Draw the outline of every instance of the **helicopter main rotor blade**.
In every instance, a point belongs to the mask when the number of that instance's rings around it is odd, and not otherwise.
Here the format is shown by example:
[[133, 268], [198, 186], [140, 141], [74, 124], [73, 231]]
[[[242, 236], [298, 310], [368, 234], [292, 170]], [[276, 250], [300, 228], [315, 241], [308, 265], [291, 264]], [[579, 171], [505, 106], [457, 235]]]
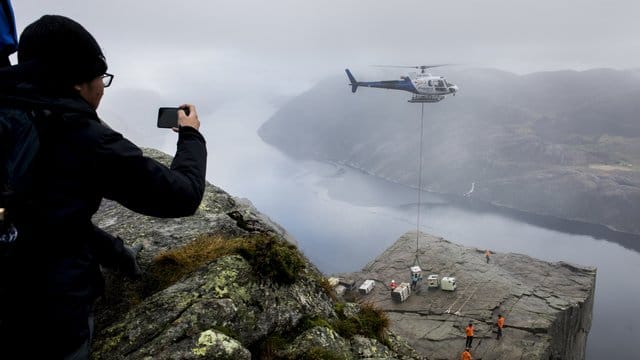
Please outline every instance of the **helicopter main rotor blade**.
[[422, 69], [428, 69], [434, 67], [447, 66], [456, 65], [454, 64], [436, 64], [432, 65], [372, 65], [370, 66], [381, 67], [394, 67], [403, 68]]
[[381, 67], [398, 68], [420, 68], [417, 66], [411, 66], [393, 65], [372, 65], [370, 66], [377, 67]]
[[425, 69], [439, 67], [446, 66], [450, 66], [455, 64], [437, 64], [435, 65], [422, 65], [417, 68], [421, 69]]
[[425, 70], [431, 68], [447, 66], [456, 65], [454, 64], [435, 64], [433, 65], [419, 65], [415, 66], [395, 65], [371, 65], [374, 67], [399, 68], [413, 68], [421, 70]]

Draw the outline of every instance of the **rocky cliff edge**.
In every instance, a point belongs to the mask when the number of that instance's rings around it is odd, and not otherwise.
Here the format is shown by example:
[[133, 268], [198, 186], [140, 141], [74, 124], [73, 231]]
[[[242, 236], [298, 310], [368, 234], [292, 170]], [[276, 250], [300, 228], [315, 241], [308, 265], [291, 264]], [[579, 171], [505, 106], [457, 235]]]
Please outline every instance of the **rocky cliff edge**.
[[[442, 238], [409, 231], [383, 253], [357, 273], [339, 275], [355, 280], [358, 285], [368, 278], [375, 281], [374, 290], [365, 296], [353, 291], [351, 295], [374, 304], [388, 314], [394, 331], [405, 339], [420, 353], [431, 359], [458, 359], [465, 346], [465, 328], [470, 322], [474, 324], [475, 332], [471, 351], [475, 359], [584, 359], [587, 338], [591, 325], [595, 286], [596, 269], [562, 262], [550, 263], [519, 254], [493, 253], [487, 263], [484, 249], [470, 248], [455, 244]], [[388, 284], [392, 279], [399, 283], [410, 281], [410, 266], [416, 264], [416, 245], [418, 249], [417, 262], [423, 270], [423, 279], [418, 283], [417, 290], [403, 303], [392, 300]], [[428, 287], [427, 278], [429, 274], [456, 278], [457, 290], [449, 291]], [[505, 317], [504, 337], [496, 341], [496, 322], [498, 313]]]
[[[112, 202], [105, 201], [93, 221], [100, 227], [123, 238], [127, 244], [142, 243], [144, 247], [139, 256], [139, 262], [145, 273], [140, 280], [125, 280], [117, 272], [106, 270], [106, 294], [96, 305], [96, 328], [92, 359], [300, 359], [343, 359], [362, 358], [417, 359], [422, 358], [401, 339], [387, 330], [388, 320], [383, 312], [369, 305], [336, 301], [331, 288], [323, 276], [295, 247], [295, 241], [279, 226], [257, 211], [248, 201], [235, 198], [208, 183], [203, 201], [195, 215], [180, 219], [157, 219], [136, 214]], [[168, 164], [172, 158], [155, 150], [145, 150], [146, 154]]]

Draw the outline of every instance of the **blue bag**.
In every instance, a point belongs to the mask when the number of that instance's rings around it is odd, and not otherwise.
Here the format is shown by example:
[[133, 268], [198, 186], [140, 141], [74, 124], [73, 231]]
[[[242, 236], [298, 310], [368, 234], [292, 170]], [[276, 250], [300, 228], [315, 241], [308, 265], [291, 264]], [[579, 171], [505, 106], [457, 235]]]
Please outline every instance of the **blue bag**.
[[12, 54], [17, 50], [18, 41], [14, 15], [10, 0], [0, 0], [0, 67], [10, 65], [8, 56]]

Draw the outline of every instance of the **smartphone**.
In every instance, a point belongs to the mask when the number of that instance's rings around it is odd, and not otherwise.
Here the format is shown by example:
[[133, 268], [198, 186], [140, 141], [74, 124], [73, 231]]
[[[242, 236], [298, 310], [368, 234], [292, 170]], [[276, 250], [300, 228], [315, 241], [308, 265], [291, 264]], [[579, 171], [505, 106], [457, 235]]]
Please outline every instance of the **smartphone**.
[[179, 109], [178, 107], [160, 107], [158, 111], [158, 115], [157, 126], [159, 128], [174, 128], [178, 127], [178, 115], [177, 113]]

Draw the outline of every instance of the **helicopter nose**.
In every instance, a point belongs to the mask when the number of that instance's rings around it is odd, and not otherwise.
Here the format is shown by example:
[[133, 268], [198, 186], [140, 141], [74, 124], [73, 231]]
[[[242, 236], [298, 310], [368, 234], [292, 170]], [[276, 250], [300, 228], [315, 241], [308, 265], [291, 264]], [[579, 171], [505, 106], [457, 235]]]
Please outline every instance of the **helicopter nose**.
[[458, 90], [458, 86], [454, 85], [452, 86], [450, 86], [449, 89], [452, 94], [455, 94]]

